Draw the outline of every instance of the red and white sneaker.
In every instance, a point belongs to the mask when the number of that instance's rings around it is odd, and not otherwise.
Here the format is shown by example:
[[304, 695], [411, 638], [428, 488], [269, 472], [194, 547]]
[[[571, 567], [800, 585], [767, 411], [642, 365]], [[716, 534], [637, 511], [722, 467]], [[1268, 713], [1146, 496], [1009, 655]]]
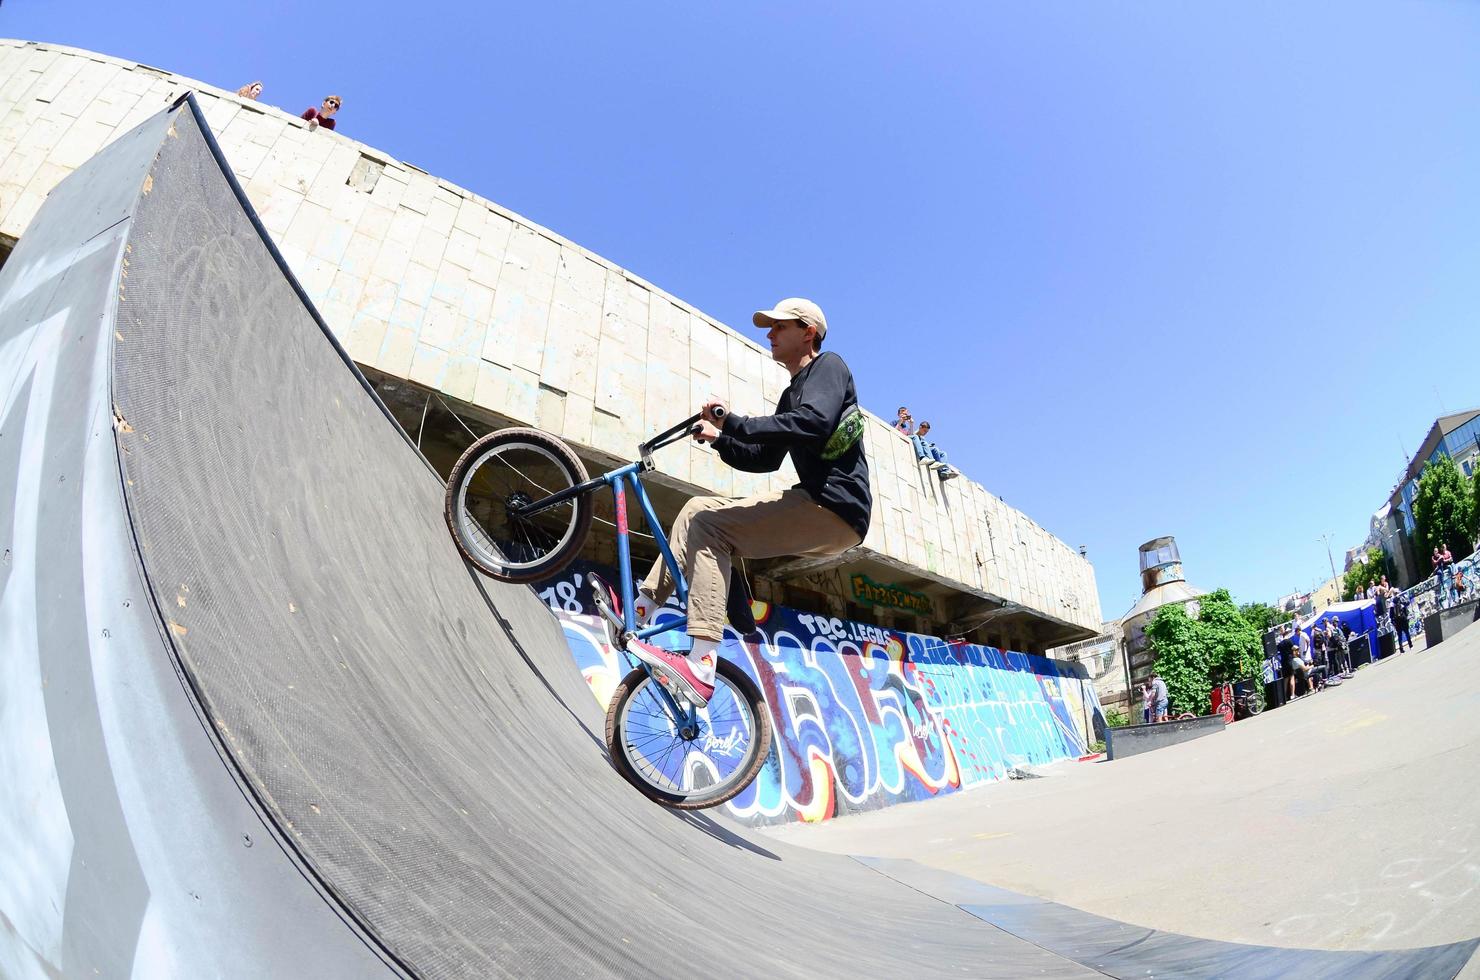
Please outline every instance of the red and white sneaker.
[[[640, 640], [632, 639], [627, 646], [627, 652], [654, 669], [656, 680], [673, 694], [684, 697], [700, 708], [705, 708], [714, 693], [714, 685], [703, 680], [696, 674], [693, 666], [685, 655], [664, 650]], [[704, 655], [712, 658], [714, 653]]]

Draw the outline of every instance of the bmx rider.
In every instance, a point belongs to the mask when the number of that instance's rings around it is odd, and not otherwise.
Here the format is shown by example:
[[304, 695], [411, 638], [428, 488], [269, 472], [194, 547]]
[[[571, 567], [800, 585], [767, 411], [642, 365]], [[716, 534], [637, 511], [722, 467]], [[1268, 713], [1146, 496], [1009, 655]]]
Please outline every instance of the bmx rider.
[[[775, 472], [789, 454], [800, 481], [794, 488], [748, 497], [695, 497], [686, 504], [673, 524], [669, 542], [689, 584], [687, 631], [693, 646], [685, 656], [634, 639], [627, 647], [632, 654], [655, 669], [660, 683], [704, 707], [713, 693], [716, 657], [723, 632], [733, 557], [833, 556], [861, 544], [870, 524], [871, 492], [862, 436], [864, 422], [850, 369], [837, 353], [820, 351], [828, 329], [822, 310], [810, 300], [791, 297], [753, 315], [753, 325], [766, 330], [772, 358], [787, 368], [792, 380], [779, 399], [774, 415], [745, 417], [730, 413], [719, 399], [706, 402], [695, 440], [712, 444], [722, 460], [738, 470], [757, 473]], [[646, 625], [676, 587], [660, 556], [640, 588], [633, 612]]]

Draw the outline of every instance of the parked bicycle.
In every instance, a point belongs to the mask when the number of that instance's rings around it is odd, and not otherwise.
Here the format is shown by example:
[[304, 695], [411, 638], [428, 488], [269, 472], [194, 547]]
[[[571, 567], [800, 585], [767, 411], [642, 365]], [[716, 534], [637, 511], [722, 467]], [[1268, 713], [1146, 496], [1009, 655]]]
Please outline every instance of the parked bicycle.
[[703, 809], [729, 801], [753, 781], [768, 756], [772, 733], [768, 711], [758, 687], [739, 666], [721, 657], [716, 666], [715, 692], [706, 705], [696, 705], [660, 683], [654, 671], [627, 652], [627, 643], [685, 629], [686, 616], [641, 629], [636, 621], [626, 491], [632, 490], [674, 581], [679, 602], [687, 605], [688, 586], [640, 478], [653, 469], [652, 452], [692, 436], [701, 417], [697, 414], [639, 445], [639, 459], [589, 480], [580, 458], [559, 438], [537, 429], [509, 427], [478, 439], [455, 464], [448, 480], [444, 514], [453, 537], [463, 554], [482, 572], [507, 583], [528, 583], [549, 577], [576, 558], [590, 530], [594, 509], [592, 494], [606, 486], [613, 495], [620, 591], [592, 577], [596, 607], [611, 627], [609, 635], [631, 666], [610, 700], [604, 734], [614, 767], [630, 783], [656, 802], [678, 809]]
[[1229, 723], [1259, 714], [1264, 708], [1263, 700], [1258, 691], [1251, 689], [1248, 693], [1236, 694], [1233, 683], [1225, 682], [1220, 687], [1221, 693], [1219, 711], [1227, 723]]

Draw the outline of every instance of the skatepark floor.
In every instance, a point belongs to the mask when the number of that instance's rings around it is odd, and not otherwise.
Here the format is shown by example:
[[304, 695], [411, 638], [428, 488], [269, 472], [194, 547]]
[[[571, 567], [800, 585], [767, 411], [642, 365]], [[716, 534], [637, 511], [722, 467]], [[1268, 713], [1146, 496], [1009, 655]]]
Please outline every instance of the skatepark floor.
[[[786, 825], [765, 832], [783, 841], [832, 852], [906, 859], [1130, 923], [1199, 937], [1273, 946], [1357, 950], [1399, 949], [1466, 940], [1480, 935], [1480, 838], [1477, 832], [1475, 774], [1480, 768], [1480, 628], [1471, 627], [1430, 650], [1406, 653], [1362, 669], [1346, 683], [1235, 724], [1221, 733], [1113, 762], [1063, 763], [1041, 770], [1044, 778], [996, 783], [945, 798], [848, 816], [822, 825]], [[1460, 976], [1480, 978], [1480, 966], [1472, 961]]]

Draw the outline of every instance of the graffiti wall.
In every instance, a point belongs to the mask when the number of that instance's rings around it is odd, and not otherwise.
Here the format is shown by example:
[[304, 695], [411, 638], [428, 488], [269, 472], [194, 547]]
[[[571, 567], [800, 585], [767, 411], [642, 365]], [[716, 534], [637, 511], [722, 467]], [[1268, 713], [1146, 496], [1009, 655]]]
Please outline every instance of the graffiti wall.
[[[984, 646], [959, 643], [758, 603], [754, 604], [760, 642], [746, 642], [728, 630], [721, 653], [744, 668], [765, 694], [776, 735], [771, 756], [755, 783], [725, 807], [738, 819], [753, 824], [811, 821], [923, 799], [1007, 777], [1013, 767], [1038, 765], [1084, 756], [1104, 724], [1102, 710], [1081, 666]], [[602, 624], [592, 608], [583, 569], [541, 586], [540, 594], [562, 620], [573, 657], [602, 707], [632, 665], [606, 642]]]

